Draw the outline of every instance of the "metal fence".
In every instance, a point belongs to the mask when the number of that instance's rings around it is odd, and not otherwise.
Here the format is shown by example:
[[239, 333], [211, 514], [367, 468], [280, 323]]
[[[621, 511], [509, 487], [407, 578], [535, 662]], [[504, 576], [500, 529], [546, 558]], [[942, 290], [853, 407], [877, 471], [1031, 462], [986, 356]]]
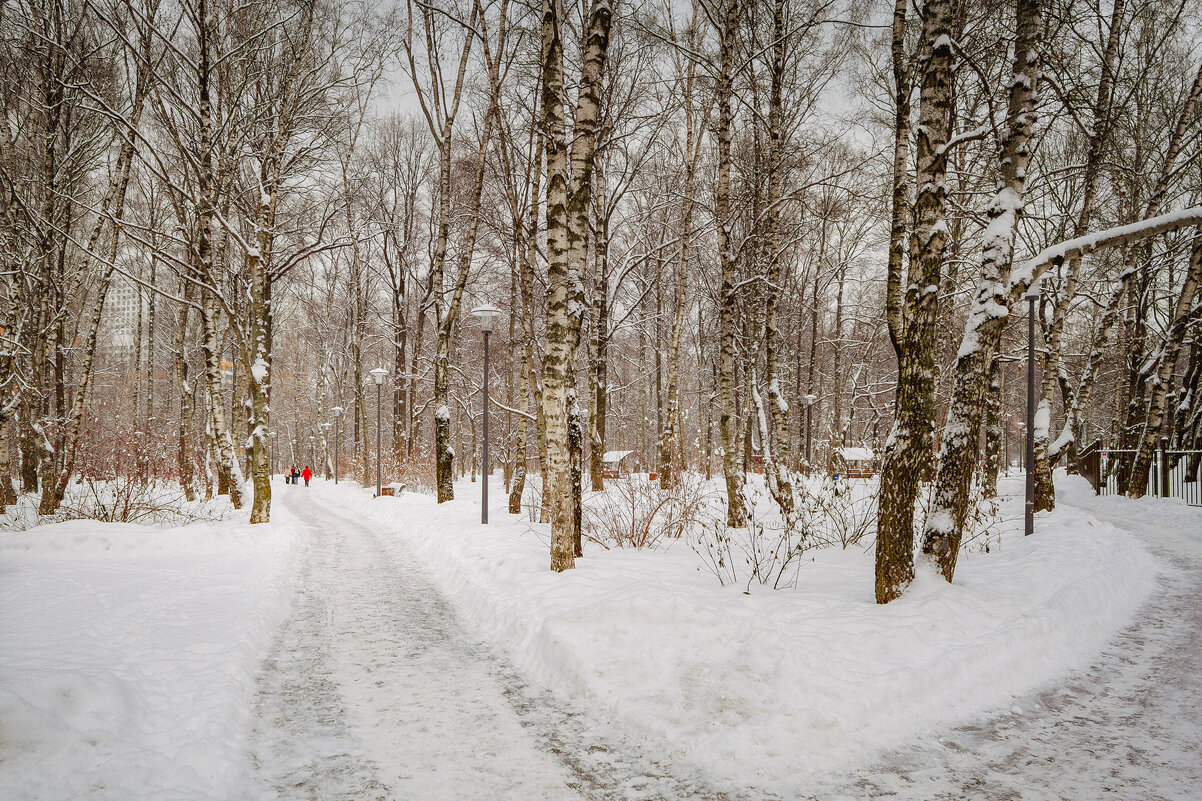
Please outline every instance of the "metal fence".
[[[1154, 452], [1144, 495], [1155, 497], [1181, 498], [1190, 506], [1202, 506], [1202, 451], [1171, 450], [1163, 445]], [[1081, 474], [1091, 483], [1097, 495], [1111, 495], [1120, 494], [1120, 481], [1119, 476], [1124, 464], [1135, 458], [1138, 451], [1110, 448], [1098, 443], [1094, 443], [1081, 451], [1078, 457], [1078, 463]]]

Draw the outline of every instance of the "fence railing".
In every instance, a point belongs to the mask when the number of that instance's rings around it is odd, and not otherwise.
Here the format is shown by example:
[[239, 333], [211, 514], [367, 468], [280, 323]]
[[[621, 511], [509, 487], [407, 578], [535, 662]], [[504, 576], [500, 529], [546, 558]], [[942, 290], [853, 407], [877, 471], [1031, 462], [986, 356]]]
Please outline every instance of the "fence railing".
[[[1153, 455], [1144, 494], [1153, 497], [1181, 498], [1190, 506], [1202, 506], [1202, 450], [1173, 450], [1162, 445]], [[1089, 481], [1098, 495], [1115, 495], [1121, 492], [1120, 474], [1137, 455], [1135, 450], [1109, 448], [1096, 441], [1080, 451], [1077, 460], [1080, 473]]]

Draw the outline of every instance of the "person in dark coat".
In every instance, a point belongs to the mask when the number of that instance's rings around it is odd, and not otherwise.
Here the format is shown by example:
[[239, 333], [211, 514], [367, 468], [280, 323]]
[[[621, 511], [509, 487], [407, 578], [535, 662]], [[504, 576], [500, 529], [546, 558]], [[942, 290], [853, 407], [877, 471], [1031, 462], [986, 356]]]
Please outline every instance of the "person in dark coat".
[[303, 471], [302, 476], [304, 480], [306, 488], [308, 486], [313, 474], [309, 466], [306, 466]]

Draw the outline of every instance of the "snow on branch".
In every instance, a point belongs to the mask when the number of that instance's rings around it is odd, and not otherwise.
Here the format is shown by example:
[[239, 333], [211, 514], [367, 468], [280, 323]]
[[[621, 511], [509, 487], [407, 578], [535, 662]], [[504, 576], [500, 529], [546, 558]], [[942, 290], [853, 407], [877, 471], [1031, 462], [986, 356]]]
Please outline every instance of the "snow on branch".
[[1132, 223], [1070, 239], [1044, 249], [1017, 267], [1011, 276], [1009, 298], [1011, 304], [1015, 304], [1034, 282], [1052, 267], [1102, 249], [1129, 244], [1164, 233], [1192, 226], [1202, 225], [1202, 206], [1195, 206]]

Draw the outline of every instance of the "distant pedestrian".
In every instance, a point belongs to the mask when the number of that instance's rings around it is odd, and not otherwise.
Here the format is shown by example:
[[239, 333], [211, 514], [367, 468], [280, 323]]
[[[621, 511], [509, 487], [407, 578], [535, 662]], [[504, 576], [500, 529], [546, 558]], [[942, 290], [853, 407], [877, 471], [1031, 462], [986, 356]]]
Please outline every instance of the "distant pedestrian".
[[313, 474], [309, 466], [306, 466], [303, 471], [302, 476], [304, 480], [306, 487], [308, 487]]
[[298, 483], [299, 470], [294, 464], [289, 471], [288, 478], [290, 483], [294, 485]]

